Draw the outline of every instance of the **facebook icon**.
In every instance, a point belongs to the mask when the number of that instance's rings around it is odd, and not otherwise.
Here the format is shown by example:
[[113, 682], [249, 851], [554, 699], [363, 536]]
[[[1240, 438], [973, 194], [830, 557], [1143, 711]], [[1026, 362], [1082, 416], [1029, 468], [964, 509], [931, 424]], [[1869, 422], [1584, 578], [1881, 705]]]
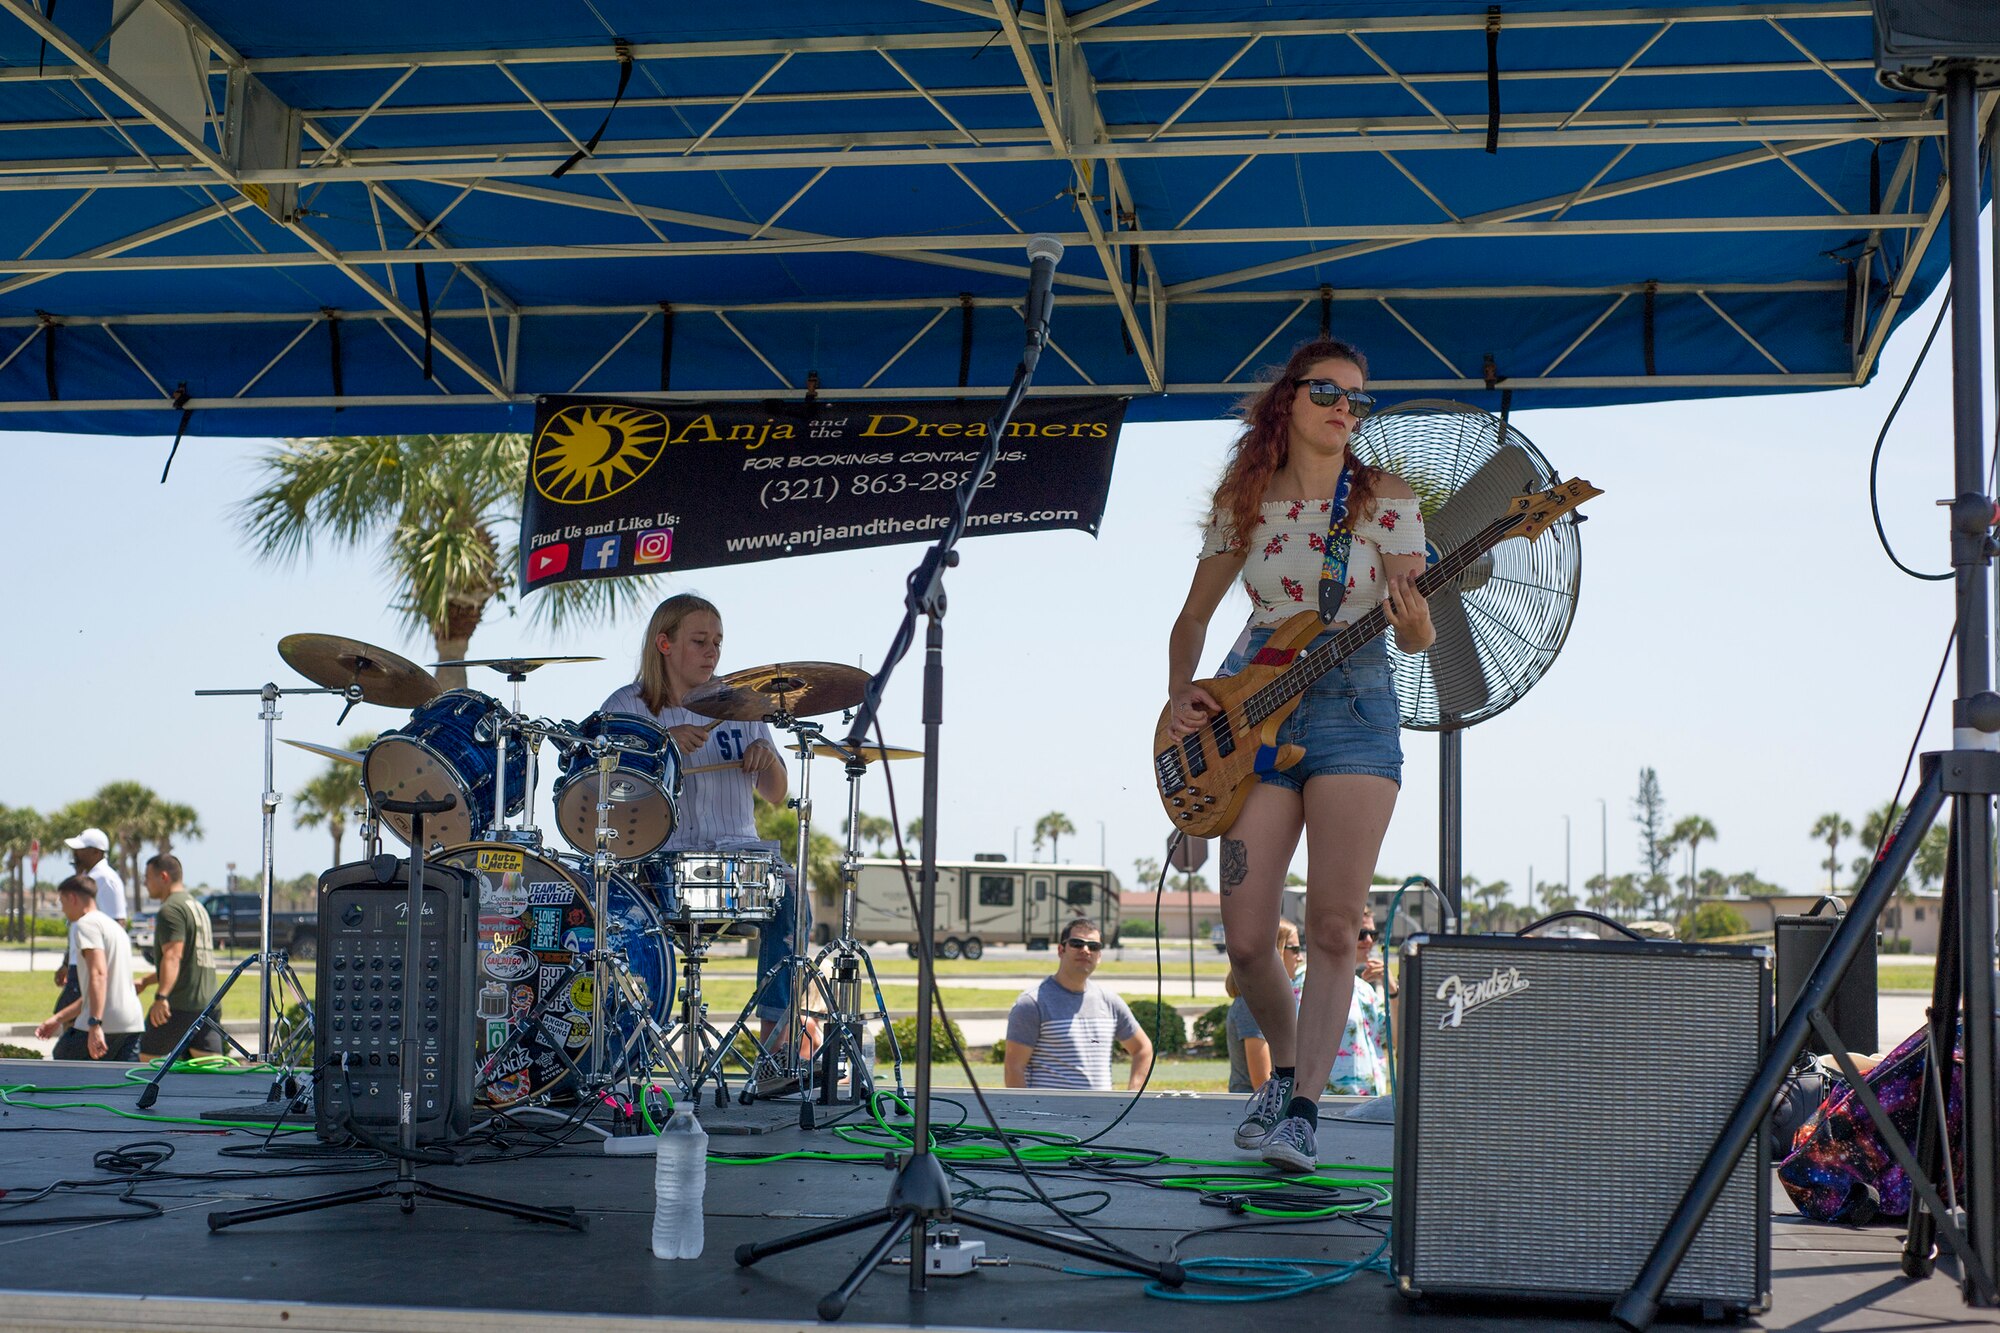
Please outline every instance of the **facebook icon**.
[[616, 566], [618, 561], [621, 538], [614, 534], [590, 541], [585, 544], [584, 564], [588, 568], [596, 570], [605, 570]]

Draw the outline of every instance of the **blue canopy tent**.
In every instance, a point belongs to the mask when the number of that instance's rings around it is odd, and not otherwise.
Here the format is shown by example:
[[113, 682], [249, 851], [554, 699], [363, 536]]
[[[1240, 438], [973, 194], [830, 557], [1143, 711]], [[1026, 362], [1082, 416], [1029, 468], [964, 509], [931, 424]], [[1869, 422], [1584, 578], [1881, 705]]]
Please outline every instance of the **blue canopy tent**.
[[626, 0], [301, 6], [230, 0], [0, 0], [0, 422], [13, 429], [162, 433], [251, 435], [527, 429], [538, 393], [671, 393], [706, 398], [921, 396], [998, 393], [1019, 355], [1028, 233], [1063, 239], [1055, 335], [1036, 392], [1133, 394], [1132, 420], [1214, 417], [1293, 341], [1328, 327], [1368, 349], [1381, 390], [1543, 406], [1835, 387], [1865, 382], [1887, 335], [1943, 273], [1940, 124], [1933, 101], [1876, 85], [1866, 0], [1762, 0], [1631, 8], [1601, 0], [1373, 0], [1312, 4], [1113, 0], [1068, 9], [1054, 0], [767, 1], [735, 13]]

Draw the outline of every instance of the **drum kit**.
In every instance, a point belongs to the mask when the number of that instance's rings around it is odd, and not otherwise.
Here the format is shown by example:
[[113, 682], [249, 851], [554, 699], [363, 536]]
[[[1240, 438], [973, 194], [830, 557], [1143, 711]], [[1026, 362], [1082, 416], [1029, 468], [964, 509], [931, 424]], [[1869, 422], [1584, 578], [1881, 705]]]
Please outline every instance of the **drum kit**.
[[[817, 1088], [822, 1101], [864, 1100], [873, 1087], [864, 1035], [871, 1016], [890, 1024], [870, 959], [852, 935], [860, 782], [871, 762], [914, 756], [917, 750], [836, 745], [813, 718], [853, 708], [862, 699], [867, 673], [832, 662], [781, 663], [718, 676], [680, 702], [708, 722], [757, 721], [791, 734], [800, 776], [795, 799], [799, 848], [811, 847], [811, 759], [841, 758], [850, 781], [840, 930], [811, 958], [802, 951], [811, 885], [808, 865], [792, 870], [771, 842], [670, 851], [685, 777], [738, 762], [687, 769], [673, 736], [647, 716], [600, 711], [577, 723], [532, 716], [522, 709], [522, 682], [541, 667], [600, 658], [521, 657], [440, 662], [437, 667], [491, 668], [513, 684], [511, 704], [476, 689], [444, 689], [430, 672], [383, 649], [330, 635], [299, 634], [280, 641], [280, 654], [302, 675], [349, 700], [411, 709], [410, 718], [359, 752], [291, 738], [294, 746], [360, 767], [368, 807], [360, 813], [364, 857], [378, 852], [383, 834], [410, 845], [410, 818], [378, 809], [378, 802], [457, 798], [453, 808], [425, 825], [426, 857], [470, 871], [478, 884], [477, 989], [473, 1058], [478, 1100], [497, 1109], [666, 1077], [690, 1100], [712, 1082], [718, 1106], [726, 1101], [732, 1069], [741, 1076], [741, 1098]], [[726, 1033], [710, 1022], [702, 991], [703, 962], [717, 939], [745, 925], [769, 929], [788, 894], [795, 908], [786, 957], [759, 976], [755, 992]], [[546, 845], [534, 819], [543, 744], [558, 755], [551, 823], [568, 850]], [[767, 1040], [749, 1020], [783, 974], [791, 979], [786, 1022]], [[862, 1012], [864, 971], [873, 990], [874, 1011]], [[801, 1037], [817, 1023], [818, 1046]]]

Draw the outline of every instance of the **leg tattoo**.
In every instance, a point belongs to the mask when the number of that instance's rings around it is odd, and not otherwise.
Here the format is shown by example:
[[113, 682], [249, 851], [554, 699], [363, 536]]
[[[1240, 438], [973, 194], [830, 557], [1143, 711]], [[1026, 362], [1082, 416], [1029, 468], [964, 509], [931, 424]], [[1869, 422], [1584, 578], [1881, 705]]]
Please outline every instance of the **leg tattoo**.
[[1228, 897], [1234, 888], [1242, 884], [1248, 875], [1248, 858], [1246, 844], [1242, 841], [1224, 837], [1221, 842], [1221, 893]]

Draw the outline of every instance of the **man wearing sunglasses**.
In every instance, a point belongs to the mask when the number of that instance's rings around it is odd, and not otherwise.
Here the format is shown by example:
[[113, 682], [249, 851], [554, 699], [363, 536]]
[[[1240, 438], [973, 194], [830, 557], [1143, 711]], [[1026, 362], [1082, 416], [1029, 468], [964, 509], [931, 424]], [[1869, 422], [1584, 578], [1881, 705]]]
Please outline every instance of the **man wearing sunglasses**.
[[1067, 923], [1057, 944], [1056, 973], [1020, 995], [1009, 1014], [1004, 1055], [1005, 1085], [1010, 1088], [1112, 1090], [1111, 1054], [1114, 1041], [1128, 1052], [1133, 1065], [1127, 1089], [1142, 1087], [1153, 1059], [1153, 1047], [1124, 999], [1091, 981], [1104, 947], [1098, 925], [1080, 917]]

